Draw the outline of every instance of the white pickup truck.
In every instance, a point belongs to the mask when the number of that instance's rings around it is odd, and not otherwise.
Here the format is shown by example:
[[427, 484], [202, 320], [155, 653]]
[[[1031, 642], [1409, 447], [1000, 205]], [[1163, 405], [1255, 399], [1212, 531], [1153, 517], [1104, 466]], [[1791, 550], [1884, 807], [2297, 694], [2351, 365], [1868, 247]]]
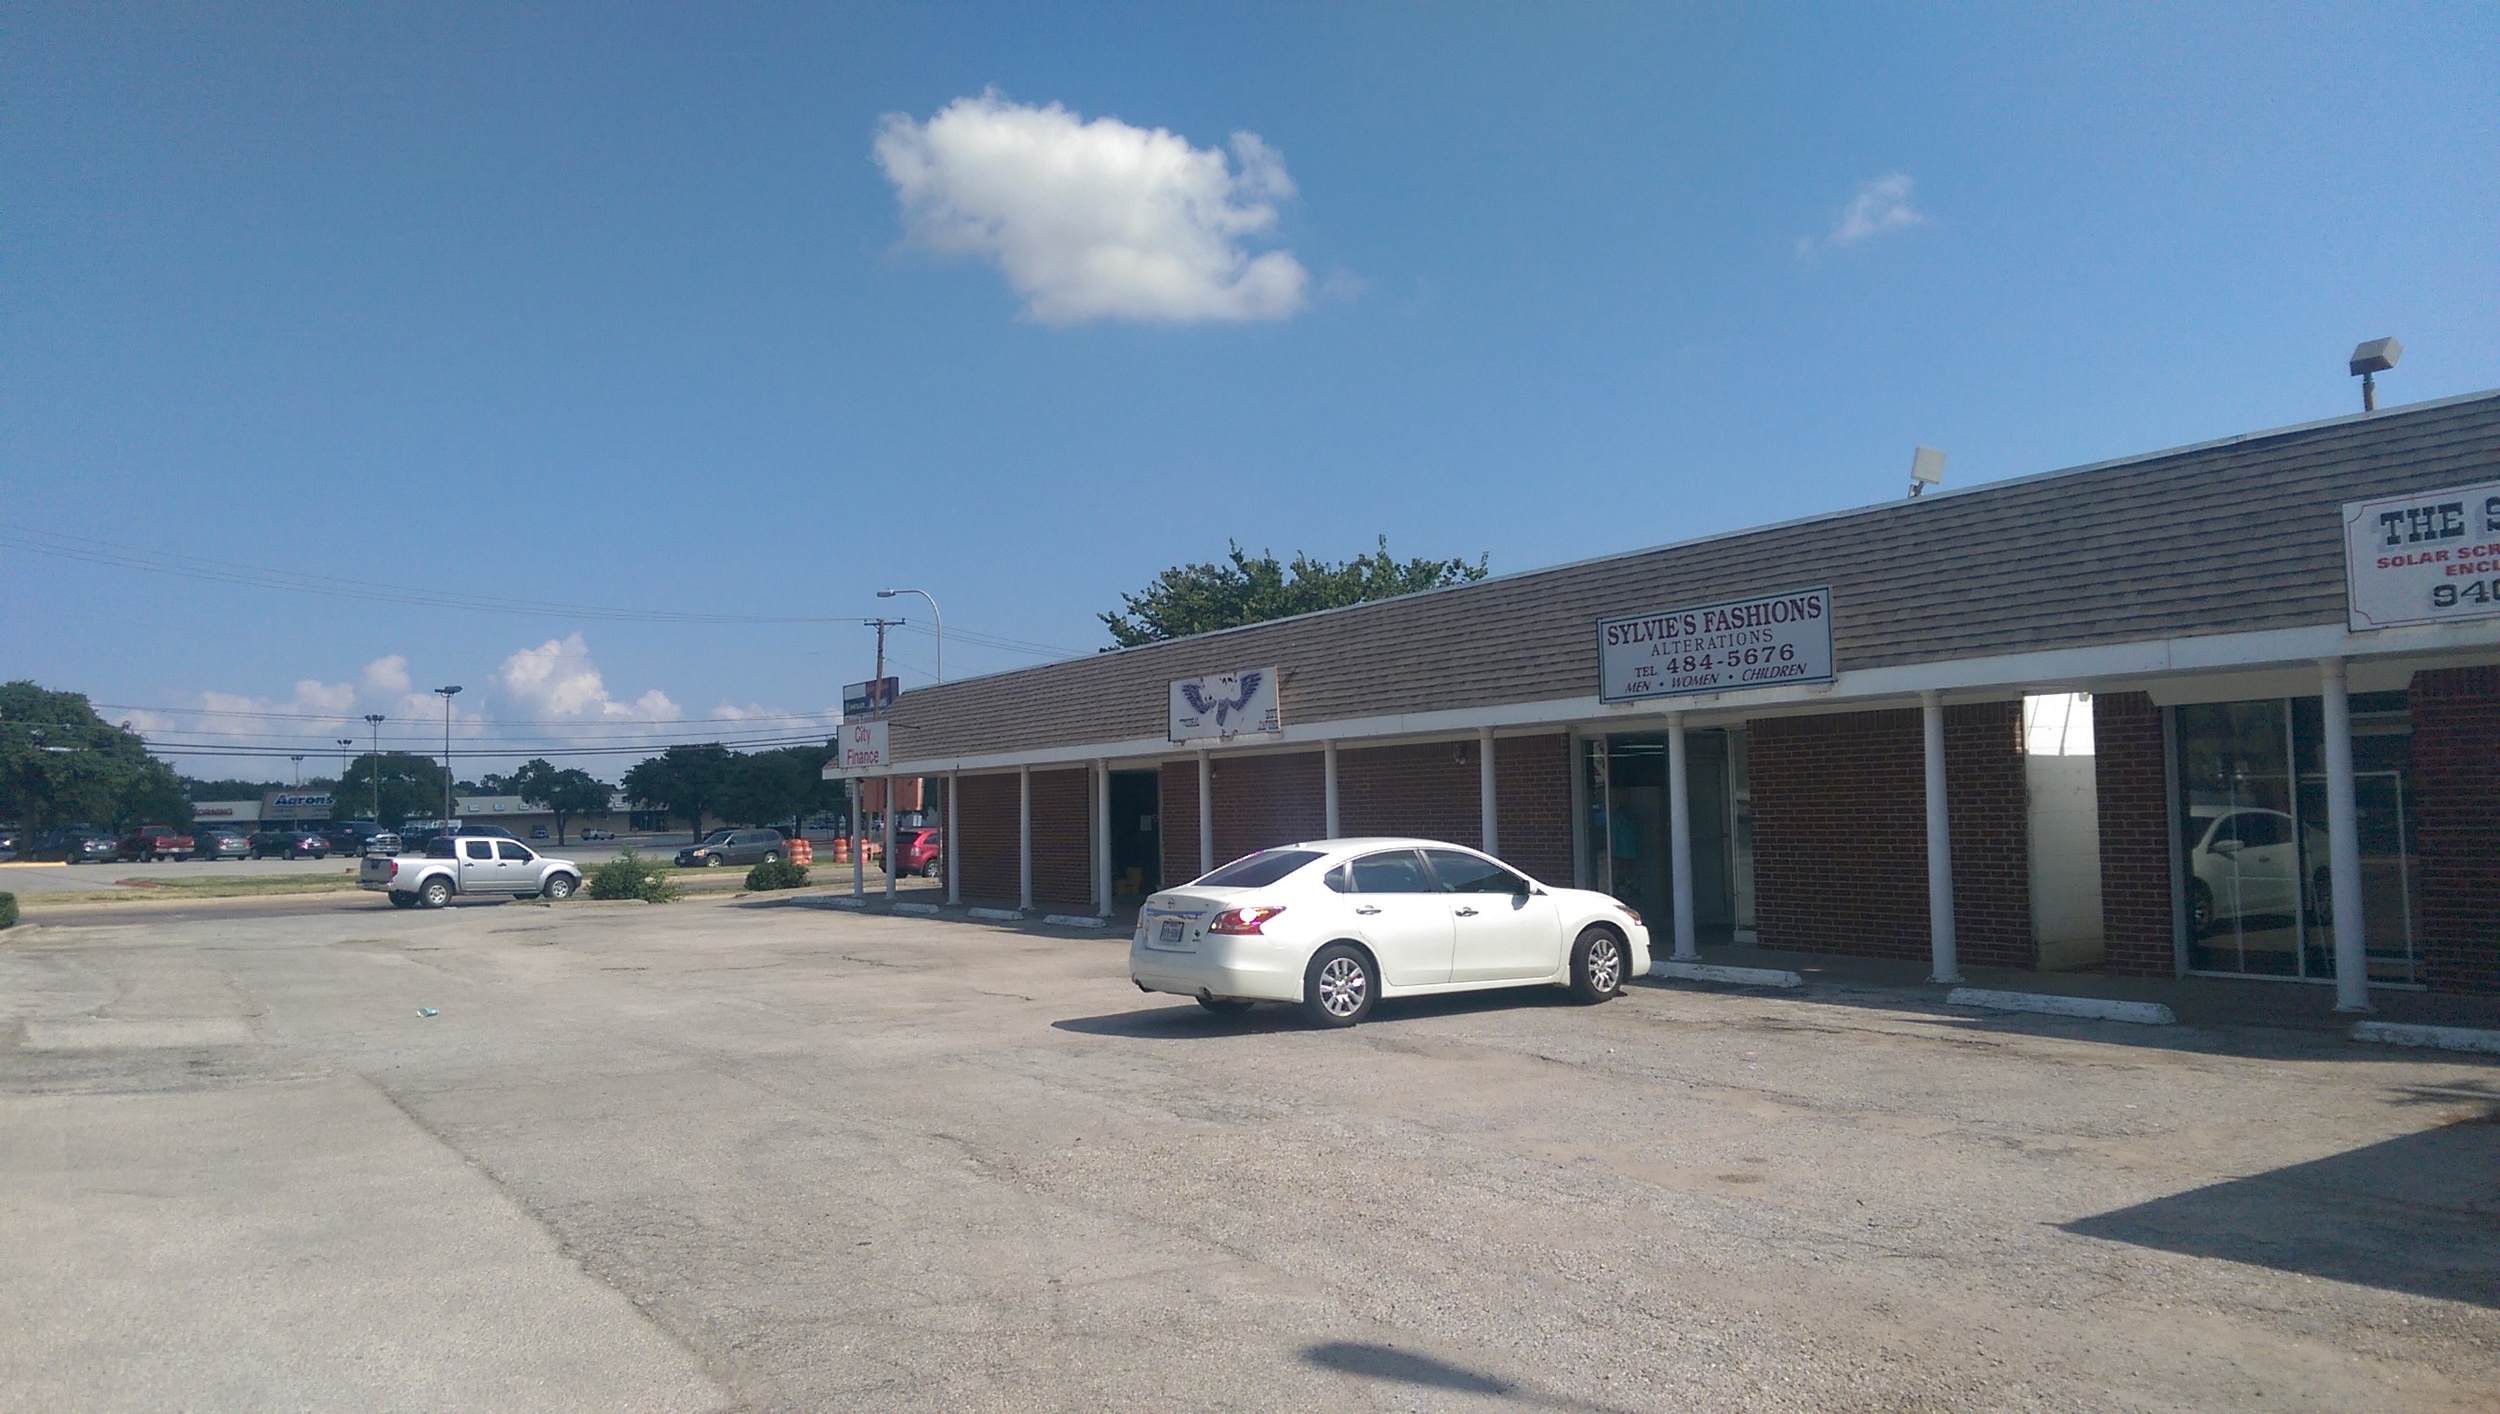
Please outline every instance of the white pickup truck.
[[578, 889], [583, 871], [574, 861], [538, 855], [521, 842], [497, 835], [449, 834], [429, 840], [422, 855], [366, 856], [359, 869], [360, 889], [386, 892], [393, 907], [444, 907], [454, 895], [541, 897], [557, 902], [568, 898]]

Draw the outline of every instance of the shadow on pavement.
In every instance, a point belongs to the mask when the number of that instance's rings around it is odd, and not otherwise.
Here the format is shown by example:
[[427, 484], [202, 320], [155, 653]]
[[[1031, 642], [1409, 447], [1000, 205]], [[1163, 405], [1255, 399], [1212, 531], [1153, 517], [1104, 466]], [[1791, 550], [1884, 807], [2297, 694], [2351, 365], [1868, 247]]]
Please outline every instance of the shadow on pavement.
[[2203, 1188], [2061, 1225], [2070, 1233], [2500, 1309], [2500, 1085], [2411, 1088], [2405, 1103], [2442, 1107], [2435, 1127], [2333, 1156]]
[[[1160, 1039], [1203, 1039], [1231, 1035], [1324, 1029], [1311, 1025], [1293, 1003], [1261, 1003], [1236, 1016], [1216, 1016], [1189, 1001], [1176, 1005], [1155, 1005], [1135, 1011], [1056, 1021], [1054, 1028], [1084, 1034]], [[1371, 1015], [1357, 1029], [1439, 1017], [1488, 1012], [1578, 1007], [1570, 995], [1550, 986], [1386, 999], [1377, 1002]]]

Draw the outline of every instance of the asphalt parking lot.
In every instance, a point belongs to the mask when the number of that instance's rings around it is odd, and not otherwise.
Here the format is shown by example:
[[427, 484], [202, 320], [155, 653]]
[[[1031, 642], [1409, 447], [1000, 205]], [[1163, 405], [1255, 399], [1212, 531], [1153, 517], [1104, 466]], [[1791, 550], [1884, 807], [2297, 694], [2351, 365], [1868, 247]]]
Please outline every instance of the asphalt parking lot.
[[2492, 1409], [2500, 1381], [2500, 1067], [2301, 1033], [1953, 1016], [1911, 1000], [1641, 989], [1595, 1010], [1541, 994], [1390, 1004], [1354, 1032], [1313, 1032], [1279, 1009], [1229, 1023], [1127, 986], [1123, 940], [838, 912], [817, 897], [214, 914], [35, 925], [0, 940], [0, 1403], [16, 1408], [1291, 1409]]

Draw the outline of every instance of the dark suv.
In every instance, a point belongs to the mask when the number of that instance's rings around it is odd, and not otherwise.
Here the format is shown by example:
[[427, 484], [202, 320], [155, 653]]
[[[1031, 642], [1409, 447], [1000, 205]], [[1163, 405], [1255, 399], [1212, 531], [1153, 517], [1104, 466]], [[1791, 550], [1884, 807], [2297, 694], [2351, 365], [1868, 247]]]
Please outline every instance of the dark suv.
[[734, 865], [748, 865], [781, 859], [788, 853], [788, 846], [780, 831], [772, 828], [716, 829], [676, 855], [675, 862], [679, 867]]

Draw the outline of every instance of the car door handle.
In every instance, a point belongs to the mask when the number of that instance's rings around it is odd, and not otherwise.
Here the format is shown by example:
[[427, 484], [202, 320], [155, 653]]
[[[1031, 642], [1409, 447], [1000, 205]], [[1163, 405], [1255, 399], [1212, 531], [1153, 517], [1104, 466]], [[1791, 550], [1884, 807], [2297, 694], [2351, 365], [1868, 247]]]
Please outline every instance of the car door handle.
[[1478, 910], [1471, 906], [1467, 907], [1462, 907], [1455, 910], [1456, 915], [1461, 917], [1476, 916]]
[[1376, 915], [1382, 911], [1378, 906], [1365, 905], [1357, 907], [1354, 911], [1359, 915]]

